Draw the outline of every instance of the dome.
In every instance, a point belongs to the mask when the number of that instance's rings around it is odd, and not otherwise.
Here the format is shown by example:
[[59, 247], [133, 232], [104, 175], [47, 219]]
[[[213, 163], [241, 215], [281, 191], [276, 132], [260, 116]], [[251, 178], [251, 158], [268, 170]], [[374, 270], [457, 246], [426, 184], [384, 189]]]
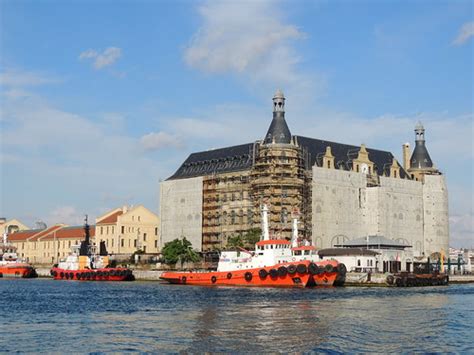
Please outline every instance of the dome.
[[278, 89], [275, 94], [274, 97], [275, 98], [279, 98], [284, 99], [284, 95], [281, 89]]

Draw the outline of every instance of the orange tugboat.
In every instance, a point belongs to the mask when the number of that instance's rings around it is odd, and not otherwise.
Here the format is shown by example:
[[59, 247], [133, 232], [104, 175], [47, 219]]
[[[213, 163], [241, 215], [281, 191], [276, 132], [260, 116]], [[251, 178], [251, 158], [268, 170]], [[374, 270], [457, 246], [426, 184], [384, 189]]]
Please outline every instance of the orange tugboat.
[[296, 220], [294, 220], [292, 242], [281, 239], [270, 239], [268, 229], [268, 210], [265, 204], [262, 209], [262, 227], [263, 233], [262, 240], [256, 243], [255, 250], [251, 252], [246, 250], [223, 252], [220, 257], [217, 271], [203, 272], [164, 272], [160, 278], [174, 284], [203, 285], [261, 286], [272, 287], [294, 287], [331, 286], [344, 283], [346, 270], [344, 264], [339, 263], [335, 260], [319, 261], [314, 247], [307, 245], [298, 245], [297, 238]]
[[65, 260], [61, 261], [58, 265], [53, 267], [50, 272], [55, 280], [71, 280], [94, 281], [130, 281], [134, 280], [133, 272], [127, 268], [123, 268], [109, 267], [109, 259], [104, 242], [100, 242], [100, 249], [99, 254], [96, 253], [95, 246], [90, 244], [90, 238], [89, 227], [86, 216], [84, 228], [85, 238], [80, 245], [76, 245], [71, 247], [72, 252]]
[[34, 278], [38, 276], [35, 270], [32, 266], [18, 258], [16, 251], [16, 247], [9, 243], [8, 238], [6, 232], [3, 236], [2, 242], [0, 244], [0, 277]]

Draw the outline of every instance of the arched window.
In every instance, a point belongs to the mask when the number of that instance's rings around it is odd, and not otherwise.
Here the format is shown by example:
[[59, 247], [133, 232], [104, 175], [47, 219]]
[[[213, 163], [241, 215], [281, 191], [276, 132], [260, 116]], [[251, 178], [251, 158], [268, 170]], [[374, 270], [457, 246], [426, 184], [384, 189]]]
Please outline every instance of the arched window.
[[249, 225], [253, 224], [253, 213], [252, 209], [248, 209], [247, 214], [247, 222]]
[[288, 219], [288, 212], [286, 208], [283, 208], [281, 212], [281, 222], [283, 223], [287, 223]]
[[236, 222], [236, 215], [235, 211], [231, 211], [231, 224], [235, 224]]

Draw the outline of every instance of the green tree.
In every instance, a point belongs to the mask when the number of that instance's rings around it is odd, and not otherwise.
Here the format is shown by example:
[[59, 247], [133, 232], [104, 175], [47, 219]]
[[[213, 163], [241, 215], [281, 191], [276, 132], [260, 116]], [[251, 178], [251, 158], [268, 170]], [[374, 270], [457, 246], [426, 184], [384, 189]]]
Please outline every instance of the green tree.
[[227, 242], [227, 249], [232, 249], [230, 250], [238, 249], [244, 247], [244, 241], [242, 236], [240, 235], [236, 235], [231, 237], [230, 237]]
[[192, 244], [185, 237], [182, 239], [176, 239], [170, 242], [167, 242], [163, 248], [162, 253], [165, 263], [169, 265], [173, 265], [179, 262], [182, 269], [185, 262], [196, 262], [200, 260], [200, 256], [192, 249]]
[[249, 249], [253, 249], [256, 243], [260, 240], [262, 232], [260, 228], [252, 228], [244, 234], [243, 238], [244, 242], [244, 246]]

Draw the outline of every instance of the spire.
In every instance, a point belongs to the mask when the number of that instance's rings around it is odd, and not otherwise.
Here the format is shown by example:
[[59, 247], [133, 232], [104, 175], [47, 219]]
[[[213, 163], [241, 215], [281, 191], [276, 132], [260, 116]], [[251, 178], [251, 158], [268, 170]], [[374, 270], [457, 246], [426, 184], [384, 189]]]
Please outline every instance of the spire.
[[275, 94], [273, 98], [273, 119], [264, 140], [266, 144], [278, 143], [289, 144], [291, 143], [291, 133], [289, 129], [285, 120], [285, 98], [283, 92], [279, 89]]
[[433, 168], [433, 164], [425, 145], [425, 130], [421, 122], [418, 122], [415, 128], [415, 137], [416, 135], [415, 144], [416, 144], [412, 155], [410, 161], [410, 169], [420, 169]]

